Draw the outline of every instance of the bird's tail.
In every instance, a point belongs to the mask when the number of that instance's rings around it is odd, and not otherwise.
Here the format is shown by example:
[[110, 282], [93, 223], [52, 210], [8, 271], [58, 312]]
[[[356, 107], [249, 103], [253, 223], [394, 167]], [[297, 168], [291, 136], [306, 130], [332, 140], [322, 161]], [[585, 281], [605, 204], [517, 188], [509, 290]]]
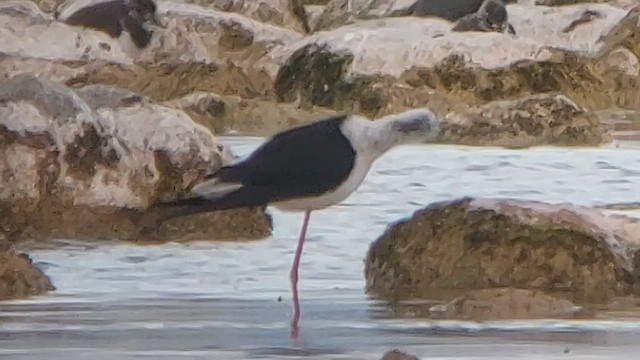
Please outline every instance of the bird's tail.
[[272, 187], [264, 186], [246, 185], [242, 183], [242, 168], [224, 167], [192, 188], [188, 197], [171, 201], [154, 204], [145, 211], [138, 224], [143, 228], [158, 227], [161, 223], [174, 218], [208, 212], [260, 206], [266, 206], [272, 201], [278, 199], [278, 193]]
[[156, 217], [159, 222], [163, 222], [173, 218], [221, 210], [228, 210], [238, 207], [228, 201], [229, 196], [233, 197], [233, 193], [241, 189], [243, 184], [223, 182], [218, 177], [211, 177], [193, 187], [190, 193], [186, 198], [163, 202], [152, 205], [148, 210], [156, 213]]
[[233, 202], [229, 202], [226, 198], [234, 192], [242, 188], [242, 184], [222, 182], [218, 177], [211, 177], [196, 185], [191, 191], [188, 197], [165, 202], [156, 203], [147, 208], [139, 217], [138, 224], [141, 228], [146, 229], [157, 227], [162, 223], [174, 218], [221, 210], [226, 210], [234, 208], [239, 206], [234, 206]]

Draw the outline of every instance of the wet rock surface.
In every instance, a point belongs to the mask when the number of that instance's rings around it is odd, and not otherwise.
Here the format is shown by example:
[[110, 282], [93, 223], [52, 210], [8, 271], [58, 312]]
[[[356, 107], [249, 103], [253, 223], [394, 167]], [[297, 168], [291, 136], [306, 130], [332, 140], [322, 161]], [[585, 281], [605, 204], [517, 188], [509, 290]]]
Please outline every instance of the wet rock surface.
[[461, 198], [455, 201], [436, 203], [414, 213], [412, 217], [392, 225], [371, 247], [367, 256], [365, 268], [367, 291], [379, 297], [393, 301], [416, 298], [427, 298], [434, 292], [444, 289], [481, 289], [507, 287], [565, 294], [578, 303], [606, 302], [616, 295], [636, 294], [638, 287], [638, 268], [637, 253], [640, 243], [636, 236], [640, 226], [638, 219], [565, 204], [555, 205], [531, 201], [504, 199]]
[[32, 262], [31, 258], [26, 254], [17, 252], [11, 243], [5, 240], [0, 240], [0, 300], [20, 298], [44, 294], [45, 292], [56, 290], [48, 277], [37, 267]]
[[[123, 107], [121, 103], [106, 100], [130, 98], [130, 93], [107, 88], [88, 89], [80, 95], [61, 84], [22, 74], [0, 84], [0, 207], [3, 216], [0, 220], [1, 233], [10, 240], [30, 238], [74, 238], [143, 240], [136, 222], [145, 208], [157, 201], [171, 199], [186, 191], [200, 178], [236, 158], [231, 150], [218, 142], [206, 128], [195, 123], [182, 111], [150, 102], [131, 103]], [[270, 220], [260, 208], [207, 214], [164, 224], [147, 235], [154, 240], [173, 240], [199, 232], [204, 238], [262, 238], [270, 233]], [[107, 105], [83, 100], [96, 93], [117, 94], [100, 97]], [[196, 232], [194, 222], [199, 224]]]

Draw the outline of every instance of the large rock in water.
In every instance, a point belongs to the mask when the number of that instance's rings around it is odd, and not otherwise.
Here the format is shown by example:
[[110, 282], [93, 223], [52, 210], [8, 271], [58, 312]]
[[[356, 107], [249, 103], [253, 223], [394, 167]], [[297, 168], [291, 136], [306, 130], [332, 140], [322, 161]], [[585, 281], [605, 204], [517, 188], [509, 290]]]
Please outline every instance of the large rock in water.
[[23, 298], [30, 296], [39, 295], [55, 289], [50, 280], [42, 271], [33, 264], [30, 258], [27, 254], [19, 253], [14, 250], [12, 244], [4, 240], [0, 240], [0, 300], [5, 299]]
[[618, 215], [606, 215], [598, 210], [562, 204], [556, 205], [530, 201], [502, 199], [478, 199], [464, 198], [456, 201], [436, 203], [415, 212], [413, 216], [390, 227], [371, 247], [367, 255], [365, 270], [368, 292], [392, 301], [416, 298], [429, 297], [431, 293], [447, 289], [461, 290], [506, 287], [540, 290], [565, 294], [575, 301], [586, 302], [608, 301], [614, 295], [635, 294], [639, 292], [640, 278], [640, 220]]
[[[0, 231], [11, 240], [26, 238], [114, 238], [140, 240], [137, 222], [138, 211], [159, 200], [170, 200], [185, 191], [202, 177], [236, 158], [229, 149], [217, 141], [207, 129], [195, 123], [182, 111], [133, 98], [125, 91], [111, 91], [107, 88], [90, 88], [78, 94], [60, 84], [22, 74], [0, 84], [0, 175]], [[261, 208], [211, 213], [168, 222], [149, 235], [150, 239], [172, 240], [195, 234], [201, 238], [263, 238], [271, 232], [270, 220]]]
[[453, 32], [451, 22], [435, 18], [388, 18], [363, 21], [331, 30], [316, 33], [271, 51], [276, 61], [286, 63], [280, 68], [276, 82], [276, 94], [280, 100], [331, 107], [340, 110], [361, 112], [372, 117], [391, 111], [400, 111], [413, 106], [430, 106], [446, 114], [456, 102], [478, 105], [495, 100], [513, 99], [532, 94], [559, 92], [591, 110], [616, 106], [640, 107], [639, 77], [627, 71], [632, 67], [616, 65], [614, 69], [601, 60], [616, 48], [625, 47], [636, 57], [640, 53], [637, 46], [639, 6], [629, 11], [605, 4], [595, 4], [560, 7], [527, 6], [514, 4], [508, 6], [510, 21], [517, 32], [516, 36], [501, 33]]

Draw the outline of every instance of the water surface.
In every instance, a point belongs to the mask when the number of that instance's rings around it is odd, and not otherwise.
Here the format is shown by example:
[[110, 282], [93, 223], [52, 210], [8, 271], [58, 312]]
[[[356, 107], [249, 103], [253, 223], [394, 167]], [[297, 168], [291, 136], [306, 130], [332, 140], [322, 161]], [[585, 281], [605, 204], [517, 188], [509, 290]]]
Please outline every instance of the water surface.
[[[318, 359], [377, 359], [388, 349], [398, 347], [426, 359], [574, 359], [634, 359], [640, 351], [640, 318], [636, 310], [610, 315], [601, 320], [577, 321], [553, 320], [483, 323], [393, 318], [383, 304], [364, 295], [363, 262], [368, 246], [393, 222], [432, 202], [467, 196], [509, 197], [590, 205], [640, 201], [640, 150], [634, 147], [574, 149], [542, 148], [519, 150], [440, 146], [410, 146], [394, 149], [376, 163], [361, 188], [341, 205], [313, 213], [301, 266], [302, 321], [300, 343], [289, 340], [290, 298], [288, 276], [302, 215], [269, 210], [274, 215], [274, 236], [264, 240], [240, 243], [197, 242], [142, 246], [113, 242], [78, 242], [60, 239], [58, 247], [29, 250], [35, 261], [50, 275], [58, 290], [45, 296], [0, 304], [0, 359]], [[246, 155], [263, 140], [256, 138], [225, 138], [239, 155]]]

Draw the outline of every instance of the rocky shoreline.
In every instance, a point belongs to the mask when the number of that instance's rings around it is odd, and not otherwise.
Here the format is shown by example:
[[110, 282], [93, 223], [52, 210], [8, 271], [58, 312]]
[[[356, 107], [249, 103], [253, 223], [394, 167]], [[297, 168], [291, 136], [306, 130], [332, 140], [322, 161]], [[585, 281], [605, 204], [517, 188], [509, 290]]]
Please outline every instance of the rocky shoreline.
[[[191, 0], [158, 0], [158, 16], [166, 27], [156, 29], [150, 45], [135, 54], [124, 50], [119, 41], [99, 31], [66, 25], [54, 18], [63, 0], [15, 1], [0, 2], [0, 120], [0, 239], [12, 242], [55, 237], [83, 239], [119, 239], [139, 242], [196, 239], [261, 239], [271, 235], [272, 221], [264, 209], [229, 211], [174, 220], [149, 233], [141, 233], [137, 220], [146, 207], [158, 200], [178, 197], [206, 174], [235, 159], [233, 151], [220, 143], [215, 136], [230, 134], [267, 136], [281, 130], [339, 113], [357, 113], [373, 119], [418, 106], [429, 106], [450, 122], [439, 143], [500, 146], [520, 148], [539, 145], [600, 147], [636, 125], [602, 121], [602, 112], [619, 111], [632, 120], [640, 106], [640, 6], [630, 1], [508, 1], [506, 8], [515, 33], [454, 31], [453, 24], [460, 16], [450, 19], [434, 17], [426, 1], [407, 1]], [[427, 295], [436, 288], [472, 291], [448, 300], [446, 307], [430, 308], [428, 316], [454, 317], [475, 312], [470, 303], [495, 303], [498, 298], [534, 304], [531, 316], [566, 316], [582, 303], [606, 302], [614, 295], [637, 295], [636, 239], [613, 228], [635, 226], [632, 220], [613, 219], [593, 210], [533, 203], [463, 198], [447, 204], [433, 204], [396, 226], [376, 241], [367, 257], [367, 291], [392, 303]], [[53, 286], [21, 285], [34, 291], [8, 290], [14, 296], [42, 293]], [[401, 248], [428, 254], [409, 259], [398, 252]], [[483, 1], [458, 2], [475, 11]], [[622, 257], [610, 240], [620, 242], [626, 251]], [[16, 270], [34, 271], [18, 259]], [[6, 284], [16, 282], [0, 276], [0, 288]], [[570, 299], [555, 295], [560, 290], [571, 293]], [[436, 1], [442, 7], [457, 2]]]
[[[640, 70], [638, 59], [638, 8], [632, 8], [626, 2], [586, 3], [570, 6], [534, 6], [508, 3], [509, 21], [518, 31], [516, 36], [494, 32], [454, 32], [448, 20], [418, 16], [400, 16], [392, 11], [395, 1], [371, 2], [350, 2], [356, 18], [337, 21], [346, 1], [330, 1], [319, 16], [332, 23], [332, 27], [307, 31], [309, 14], [301, 13], [299, 1], [263, 1], [251, 6], [242, 1], [162, 1], [158, 2], [158, 15], [168, 27], [156, 32], [151, 44], [139, 54], [131, 55], [121, 51], [116, 41], [97, 31], [68, 26], [53, 20], [51, 14], [20, 1], [3, 4], [5, 10], [20, 7], [22, 16], [0, 16], [6, 42], [0, 46], [0, 80], [25, 71], [76, 88], [98, 84], [115, 86], [173, 107], [200, 102], [195, 119], [217, 134], [236, 132], [241, 134], [267, 136], [279, 130], [337, 112], [354, 112], [373, 118], [419, 106], [428, 106], [450, 118], [465, 118], [467, 127], [459, 128], [460, 136], [443, 136], [443, 142], [485, 145], [509, 146], [515, 136], [525, 146], [544, 144], [563, 145], [597, 145], [612, 141], [607, 130], [595, 120], [584, 124], [582, 116], [562, 124], [562, 129], [532, 132], [517, 123], [524, 121], [513, 114], [504, 118], [501, 125], [490, 129], [493, 135], [487, 140], [485, 120], [475, 120], [474, 113], [503, 107], [504, 102], [527, 103], [533, 108], [547, 108], [543, 99], [538, 105], [530, 100], [563, 96], [588, 118], [596, 111], [614, 108], [636, 108], [640, 103], [637, 93]], [[23, 33], [32, 39], [32, 44], [18, 46]], [[55, 40], [59, 47], [47, 46]]]

